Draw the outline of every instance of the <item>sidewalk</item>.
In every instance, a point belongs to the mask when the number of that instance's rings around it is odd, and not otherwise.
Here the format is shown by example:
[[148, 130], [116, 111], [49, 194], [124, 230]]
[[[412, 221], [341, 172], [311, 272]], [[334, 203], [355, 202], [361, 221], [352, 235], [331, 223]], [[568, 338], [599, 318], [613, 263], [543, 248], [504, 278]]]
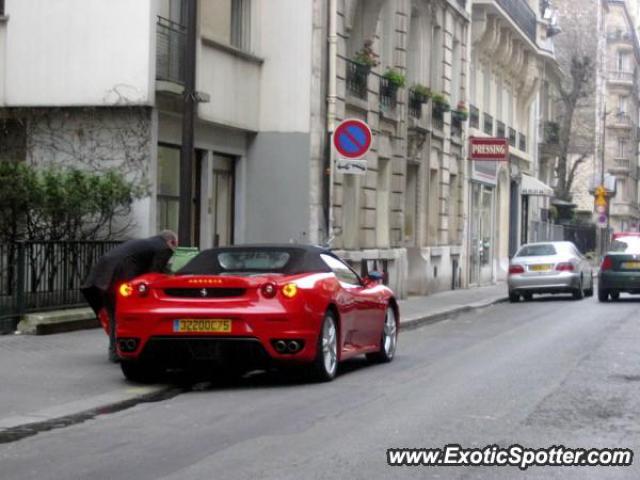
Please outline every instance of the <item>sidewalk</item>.
[[[0, 336], [0, 376], [2, 383], [0, 390], [0, 444], [8, 438], [10, 433], [25, 425], [48, 422], [103, 409], [113, 409], [134, 402], [152, 398], [165, 392], [169, 387], [163, 385], [149, 386], [136, 386], [125, 381], [118, 366], [108, 362], [106, 352], [107, 337], [101, 329], [92, 329], [45, 336], [25, 335], [12, 335]], [[411, 328], [452, 317], [462, 312], [484, 307], [506, 299], [507, 293], [505, 284], [465, 290], [450, 291], [423, 297], [414, 297], [399, 302], [402, 328]]]

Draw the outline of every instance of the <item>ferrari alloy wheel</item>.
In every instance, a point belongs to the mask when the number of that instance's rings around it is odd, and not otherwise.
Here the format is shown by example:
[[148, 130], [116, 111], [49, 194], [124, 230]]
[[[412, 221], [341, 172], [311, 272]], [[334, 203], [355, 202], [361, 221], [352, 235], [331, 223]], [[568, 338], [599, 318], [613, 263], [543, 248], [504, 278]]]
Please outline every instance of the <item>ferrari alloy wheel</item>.
[[336, 377], [338, 361], [338, 333], [336, 324], [336, 320], [333, 313], [328, 311], [325, 315], [318, 340], [316, 358], [314, 362], [314, 368], [315, 378], [320, 381], [330, 381]]
[[395, 312], [392, 307], [388, 307], [386, 311], [385, 320], [381, 337], [380, 348], [378, 352], [367, 354], [366, 356], [369, 361], [381, 363], [389, 362], [393, 360], [395, 354], [397, 343], [397, 336], [398, 332]]
[[122, 372], [127, 380], [137, 383], [147, 384], [156, 382], [159, 378], [160, 372], [158, 368], [152, 367], [149, 363], [137, 360], [121, 360], [120, 364]]

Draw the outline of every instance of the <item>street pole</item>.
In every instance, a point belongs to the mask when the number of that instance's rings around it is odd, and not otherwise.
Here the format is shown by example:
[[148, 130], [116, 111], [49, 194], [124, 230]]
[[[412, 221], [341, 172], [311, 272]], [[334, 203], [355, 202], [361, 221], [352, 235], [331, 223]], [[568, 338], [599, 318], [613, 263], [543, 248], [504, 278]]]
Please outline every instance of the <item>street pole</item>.
[[195, 89], [197, 28], [196, 24], [197, 14], [197, 0], [186, 0], [186, 38], [184, 52], [185, 69], [182, 138], [180, 162], [180, 185], [178, 234], [179, 244], [183, 246], [192, 246], [192, 204], [193, 176], [194, 128], [196, 100]]
[[[607, 112], [606, 101], [605, 103], [603, 113], [602, 140], [601, 154], [600, 177], [600, 185], [604, 190], [605, 178], [605, 156], [606, 128], [606, 121], [607, 117], [610, 112]], [[597, 243], [599, 252], [599, 258], [603, 257], [605, 253], [605, 231], [603, 225], [598, 225], [597, 231], [599, 238]], [[607, 206], [607, 216], [608, 214], [608, 204]], [[607, 225], [609, 220], [607, 219]]]

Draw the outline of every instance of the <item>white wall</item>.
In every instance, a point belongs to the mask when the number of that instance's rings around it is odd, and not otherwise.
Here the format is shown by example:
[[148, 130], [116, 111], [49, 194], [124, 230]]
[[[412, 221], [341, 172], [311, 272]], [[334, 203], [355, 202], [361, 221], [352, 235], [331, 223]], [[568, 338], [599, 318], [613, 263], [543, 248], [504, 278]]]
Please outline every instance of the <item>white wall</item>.
[[259, 109], [260, 69], [260, 63], [235, 54], [231, 52], [203, 42], [200, 48], [197, 76], [197, 90], [211, 95], [210, 101], [206, 103], [199, 103], [198, 108], [199, 117], [208, 121], [254, 131], [258, 130]]
[[152, 0], [6, 0], [6, 13], [10, 17], [6, 25], [7, 35], [5, 102], [7, 106], [115, 105], [124, 103], [133, 104], [152, 104], [154, 95], [155, 57], [155, 21], [152, 10]]
[[[310, 132], [310, 125], [312, 84], [311, 80], [312, 48], [313, 2], [296, 0], [270, 0], [266, 2], [260, 2], [256, 16], [257, 54], [265, 59], [262, 69], [262, 78], [260, 100], [260, 130], [270, 132]], [[321, 95], [321, 91], [314, 91], [313, 95]]]

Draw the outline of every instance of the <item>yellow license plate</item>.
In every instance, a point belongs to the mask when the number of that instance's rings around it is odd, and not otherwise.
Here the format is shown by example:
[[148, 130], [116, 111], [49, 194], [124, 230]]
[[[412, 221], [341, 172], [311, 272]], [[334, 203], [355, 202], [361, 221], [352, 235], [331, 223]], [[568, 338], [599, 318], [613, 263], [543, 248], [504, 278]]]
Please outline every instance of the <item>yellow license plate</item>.
[[537, 265], [530, 265], [529, 268], [530, 271], [534, 271], [538, 272], [543, 271], [547, 271], [551, 270], [551, 265], [547, 264], [539, 264]]
[[636, 262], [624, 262], [620, 265], [623, 269], [634, 270], [640, 270], [640, 262]]
[[181, 333], [210, 333], [231, 332], [231, 320], [225, 319], [180, 319], [178, 320], [174, 320], [173, 325], [173, 331]]

